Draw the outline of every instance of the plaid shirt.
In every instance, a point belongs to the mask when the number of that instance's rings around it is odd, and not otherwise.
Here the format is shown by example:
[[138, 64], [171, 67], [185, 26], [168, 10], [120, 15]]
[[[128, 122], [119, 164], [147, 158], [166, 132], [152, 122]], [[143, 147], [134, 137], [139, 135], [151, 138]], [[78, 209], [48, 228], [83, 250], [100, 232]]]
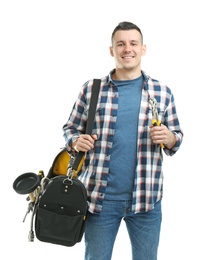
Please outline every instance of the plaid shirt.
[[[154, 204], [162, 198], [163, 188], [163, 182], [162, 161], [163, 159], [162, 150], [159, 145], [154, 144], [151, 139], [149, 133], [152, 117], [151, 107], [149, 103], [149, 98], [152, 97], [156, 98], [158, 105], [158, 110], [161, 121], [168, 129], [174, 133], [177, 141], [175, 146], [170, 150], [165, 147], [163, 150], [165, 154], [171, 156], [175, 154], [182, 143], [183, 133], [180, 127], [172, 92], [168, 87], [148, 76], [142, 70], [143, 78], [142, 93], [138, 125], [138, 129], [137, 152], [136, 156], [137, 164], [134, 178], [134, 182], [132, 196], [132, 211], [136, 213], [143, 211], [148, 211], [154, 208]], [[86, 153], [85, 160], [79, 178], [85, 185], [88, 193], [89, 211], [93, 213], [102, 211], [102, 203], [105, 196], [105, 191], [107, 184], [113, 139], [117, 117], [118, 103], [118, 89], [113, 83], [111, 77], [112, 71], [109, 75], [101, 79], [101, 85], [92, 134], [96, 134], [98, 139], [95, 143], [95, 147]], [[88, 80], [83, 86], [77, 100], [74, 105], [68, 121], [63, 127], [63, 132], [66, 143], [66, 147], [70, 152], [72, 143], [78, 138], [80, 134], [84, 133], [87, 120], [93, 80]]]

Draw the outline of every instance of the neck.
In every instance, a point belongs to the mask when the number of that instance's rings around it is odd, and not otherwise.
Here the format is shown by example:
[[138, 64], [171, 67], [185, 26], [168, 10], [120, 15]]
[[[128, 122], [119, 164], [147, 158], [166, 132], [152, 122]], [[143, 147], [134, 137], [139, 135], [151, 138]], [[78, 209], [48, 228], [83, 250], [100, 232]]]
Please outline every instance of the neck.
[[135, 79], [141, 76], [142, 72], [141, 74], [141, 70], [137, 71], [125, 71], [118, 69], [116, 69], [114, 73], [113, 75], [112, 73], [112, 79], [115, 80], [130, 80]]

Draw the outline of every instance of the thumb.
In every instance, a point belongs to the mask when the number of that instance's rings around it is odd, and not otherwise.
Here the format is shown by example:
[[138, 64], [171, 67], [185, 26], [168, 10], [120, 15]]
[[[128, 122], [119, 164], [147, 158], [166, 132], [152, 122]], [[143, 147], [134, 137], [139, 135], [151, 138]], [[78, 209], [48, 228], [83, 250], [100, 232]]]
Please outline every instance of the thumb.
[[97, 135], [95, 134], [91, 136], [93, 137], [92, 138], [95, 140], [97, 140]]

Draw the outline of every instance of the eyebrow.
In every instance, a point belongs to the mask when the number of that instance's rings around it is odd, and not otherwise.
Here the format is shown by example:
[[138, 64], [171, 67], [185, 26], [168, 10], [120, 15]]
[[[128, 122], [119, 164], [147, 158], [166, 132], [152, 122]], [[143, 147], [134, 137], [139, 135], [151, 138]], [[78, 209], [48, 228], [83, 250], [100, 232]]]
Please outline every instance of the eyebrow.
[[[124, 43], [126, 41], [120, 40], [116, 42], [116, 44], [120, 43]], [[134, 40], [129, 41], [133, 43], [138, 43], [140, 41]]]

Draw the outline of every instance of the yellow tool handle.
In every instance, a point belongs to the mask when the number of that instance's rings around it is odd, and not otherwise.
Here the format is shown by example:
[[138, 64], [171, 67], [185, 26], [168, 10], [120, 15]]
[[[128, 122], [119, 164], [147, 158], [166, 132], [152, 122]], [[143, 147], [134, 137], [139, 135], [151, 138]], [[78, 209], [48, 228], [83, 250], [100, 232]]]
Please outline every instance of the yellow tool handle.
[[[159, 120], [158, 122], [156, 119], [152, 119], [152, 125], [155, 126], [161, 126], [161, 121]], [[164, 148], [164, 144], [162, 143], [160, 144], [161, 148]]]
[[164, 148], [164, 144], [162, 143], [160, 144], [161, 148]]

